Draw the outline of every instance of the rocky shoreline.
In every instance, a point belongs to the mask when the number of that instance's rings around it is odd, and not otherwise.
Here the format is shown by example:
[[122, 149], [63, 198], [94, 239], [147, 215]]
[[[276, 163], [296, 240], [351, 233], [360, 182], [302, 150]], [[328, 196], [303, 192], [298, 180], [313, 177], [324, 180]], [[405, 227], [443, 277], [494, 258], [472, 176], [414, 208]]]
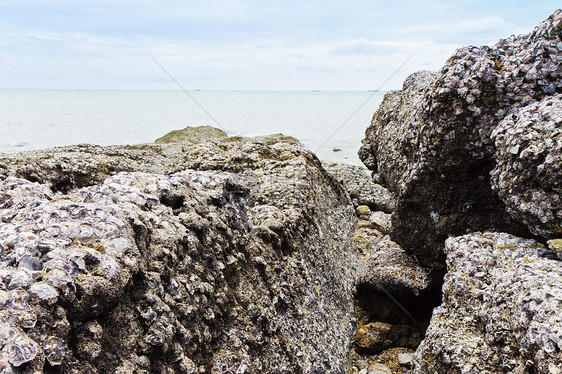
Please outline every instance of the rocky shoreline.
[[401, 91], [388, 93], [367, 130], [359, 155], [372, 174], [362, 167], [323, 163], [295, 139], [281, 135], [230, 139], [217, 129], [187, 129], [170, 133], [153, 144], [105, 147], [80, 145], [0, 156], [0, 373], [535, 373], [562, 374], [562, 13], [559, 9], [531, 33], [503, 40], [491, 47], [468, 47], [458, 50], [438, 73], [420, 72], [408, 77]]

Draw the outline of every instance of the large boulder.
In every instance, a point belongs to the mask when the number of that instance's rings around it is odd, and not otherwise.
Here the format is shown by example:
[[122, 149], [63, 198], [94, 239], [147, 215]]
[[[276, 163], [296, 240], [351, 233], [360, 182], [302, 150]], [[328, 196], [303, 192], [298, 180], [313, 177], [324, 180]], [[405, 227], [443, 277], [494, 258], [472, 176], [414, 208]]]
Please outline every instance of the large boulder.
[[497, 149], [496, 156], [497, 163], [492, 172], [492, 186], [505, 203], [509, 213], [519, 221], [525, 223], [533, 233], [543, 237], [556, 239], [562, 237], [562, 93], [544, 99], [537, 103], [526, 106], [519, 111], [509, 115], [496, 127], [492, 134]]
[[[128, 147], [74, 147], [3, 156], [0, 189], [0, 366], [4, 372], [38, 373], [45, 372], [76, 373], [205, 373], [312, 372], [340, 373], [345, 371], [354, 328], [353, 286], [358, 267], [358, 250], [351, 244], [355, 213], [342, 189], [323, 169], [317, 159], [293, 139], [278, 136], [258, 139], [230, 139], [224, 142], [206, 142], [191, 146], [179, 145]], [[65, 188], [58, 188], [63, 177]], [[73, 165], [84, 165], [83, 171]]]
[[[391, 236], [393, 240], [416, 255], [422, 264], [439, 272], [445, 272], [445, 260], [441, 250], [446, 238], [472, 231], [497, 230], [530, 237], [529, 227], [534, 233], [543, 234], [544, 228], [538, 229], [535, 219], [530, 217], [542, 211], [533, 207], [530, 214], [525, 213], [527, 200], [520, 198], [516, 201], [501, 190], [508, 188], [505, 183], [495, 187], [500, 196], [493, 190], [489, 174], [496, 166], [496, 157], [500, 160], [506, 156], [496, 156], [496, 147], [492, 133], [506, 116], [525, 110], [532, 112], [541, 111], [540, 115], [546, 119], [558, 104], [536, 104], [562, 91], [562, 76], [559, 71], [562, 58], [562, 11], [558, 10], [531, 33], [502, 40], [492, 47], [467, 47], [457, 50], [437, 74], [418, 73], [406, 80], [402, 91], [388, 94], [367, 131], [359, 156], [370, 169], [376, 171], [398, 198], [397, 208], [393, 216]], [[548, 238], [558, 235], [553, 233], [560, 224], [559, 202], [539, 190], [549, 191], [550, 185], [556, 188], [557, 176], [537, 182], [528, 178], [517, 189], [529, 188], [537, 192], [531, 198], [535, 207], [539, 205], [550, 212]], [[540, 154], [547, 164], [560, 158], [560, 150], [555, 146]], [[533, 127], [533, 121], [524, 120], [515, 125]], [[555, 130], [538, 130], [548, 136], [554, 136]], [[497, 141], [501, 142], [500, 134], [509, 134], [506, 130], [498, 131]], [[537, 160], [536, 168], [544, 161]], [[521, 114], [527, 118], [535, 114]], [[503, 126], [511, 126], [507, 119]], [[545, 203], [537, 200], [550, 199]]]
[[448, 270], [443, 288], [443, 304], [435, 309], [424, 340], [415, 353], [415, 374], [438, 373], [562, 373], [562, 262], [553, 259], [554, 254], [536, 241], [523, 239], [508, 234], [487, 232], [471, 234], [447, 240], [445, 248]]

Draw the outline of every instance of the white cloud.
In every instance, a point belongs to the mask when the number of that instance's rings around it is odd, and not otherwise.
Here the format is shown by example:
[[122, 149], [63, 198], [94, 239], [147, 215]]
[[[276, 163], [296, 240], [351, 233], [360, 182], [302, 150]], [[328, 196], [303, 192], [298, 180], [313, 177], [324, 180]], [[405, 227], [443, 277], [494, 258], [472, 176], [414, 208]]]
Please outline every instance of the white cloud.
[[3, 33], [0, 44], [3, 54], [0, 64], [0, 82], [4, 87], [55, 88], [118, 88], [175, 89], [174, 83], [144, 54], [143, 49], [150, 51], [164, 66], [188, 88], [215, 89], [374, 89], [414, 52], [413, 57], [399, 74], [388, 84], [387, 88], [398, 88], [406, 75], [420, 69], [438, 70], [457, 47], [470, 44], [490, 44], [521, 29], [508, 15], [513, 12], [525, 13], [515, 6], [500, 14], [492, 3], [463, 1], [447, 2], [428, 0], [423, 7], [415, 0], [405, 0], [385, 5], [364, 0], [351, 0], [347, 3], [324, 0], [297, 1], [273, 0], [266, 2], [255, 0], [193, 0], [186, 2], [166, 0], [156, 3], [146, 0], [86, 0], [72, 5], [62, 0], [12, 2], [0, 0], [0, 29]]

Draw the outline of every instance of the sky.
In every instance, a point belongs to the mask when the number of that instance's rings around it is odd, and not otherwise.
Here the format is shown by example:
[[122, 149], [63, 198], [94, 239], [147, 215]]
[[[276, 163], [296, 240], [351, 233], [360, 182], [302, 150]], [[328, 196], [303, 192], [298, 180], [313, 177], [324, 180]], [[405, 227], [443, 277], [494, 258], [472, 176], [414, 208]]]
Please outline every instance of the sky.
[[561, 6], [558, 0], [485, 0], [393, 0], [183, 0], [88, 0], [84, 1], [42, 0], [0, 0], [0, 89], [98, 89], [173, 90], [179, 87], [148, 55], [152, 55], [185, 89], [220, 90], [383, 90], [398, 89], [409, 74], [419, 70], [438, 70], [457, 48], [468, 45], [491, 45], [502, 38], [529, 32]]

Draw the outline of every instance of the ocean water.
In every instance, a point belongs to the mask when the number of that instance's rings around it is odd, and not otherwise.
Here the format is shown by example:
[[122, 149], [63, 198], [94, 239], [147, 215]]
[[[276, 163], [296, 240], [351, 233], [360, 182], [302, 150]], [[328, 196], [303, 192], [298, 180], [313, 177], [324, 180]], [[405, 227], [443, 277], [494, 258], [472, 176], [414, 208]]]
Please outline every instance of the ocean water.
[[[9, 153], [82, 143], [104, 145], [149, 143], [172, 130], [193, 126], [207, 125], [219, 127], [184, 91], [115, 91], [93, 90], [0, 90], [0, 152]], [[270, 92], [244, 91], [194, 91], [190, 93], [200, 105], [216, 119], [229, 135], [253, 136], [280, 133], [296, 137], [309, 149], [317, 153], [319, 159], [360, 164], [357, 154], [365, 131], [384, 94], [380, 92]], [[359, 110], [357, 109], [368, 99], [367, 103]], [[356, 110], [358, 112], [343, 125]], [[342, 150], [334, 153], [334, 147]]]

